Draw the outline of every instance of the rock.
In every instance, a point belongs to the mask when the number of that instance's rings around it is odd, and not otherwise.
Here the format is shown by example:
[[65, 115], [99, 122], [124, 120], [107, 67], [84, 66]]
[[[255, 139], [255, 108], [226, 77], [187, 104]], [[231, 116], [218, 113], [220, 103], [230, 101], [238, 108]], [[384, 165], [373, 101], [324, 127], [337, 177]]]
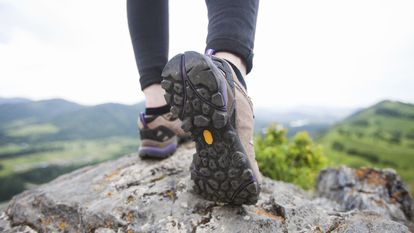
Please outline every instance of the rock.
[[171, 158], [160, 161], [141, 160], [138, 156], [134, 155], [84, 168], [62, 176], [51, 182], [19, 194], [11, 200], [5, 213], [0, 219], [0, 232], [18, 232], [22, 229], [28, 232], [118, 232], [192, 232], [196, 233], [207, 232], [356, 232], [362, 230], [388, 232], [410, 232], [406, 226], [389, 218], [389, 216], [376, 212], [360, 211], [337, 212], [341, 205], [326, 198], [313, 198], [307, 193], [294, 185], [265, 178], [262, 185], [262, 192], [258, 203], [254, 206], [232, 206], [203, 200], [193, 192], [189, 169], [194, 149], [192, 144], [183, 145]]
[[355, 209], [362, 210], [369, 210], [374, 211], [391, 219], [406, 223], [412, 220], [414, 211], [413, 202], [408, 190], [394, 170], [388, 169], [381, 170], [369, 168], [352, 169], [343, 166], [337, 169], [327, 169], [320, 172], [317, 181], [317, 191], [320, 196], [330, 199], [338, 203], [340, 211], [347, 211]]
[[12, 226], [10, 220], [7, 215], [4, 212], [0, 214], [0, 232], [17, 233], [22, 233], [20, 232], [29, 233], [37, 233], [33, 229], [26, 225]]

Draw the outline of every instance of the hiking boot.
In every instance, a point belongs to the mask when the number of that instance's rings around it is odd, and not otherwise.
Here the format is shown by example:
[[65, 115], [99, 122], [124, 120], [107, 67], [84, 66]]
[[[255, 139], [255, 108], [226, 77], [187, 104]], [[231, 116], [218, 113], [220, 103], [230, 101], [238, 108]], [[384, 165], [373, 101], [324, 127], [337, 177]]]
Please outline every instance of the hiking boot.
[[181, 128], [181, 121], [171, 113], [167, 113], [162, 115], [150, 115], [148, 116], [143, 113], [141, 113], [138, 121], [141, 143], [138, 153], [141, 158], [151, 158], [160, 159], [168, 157], [176, 151], [177, 144], [186, 141], [190, 137], [188, 133], [185, 133]]
[[196, 144], [196, 149], [191, 166], [191, 178], [194, 182], [194, 190], [206, 199], [216, 201], [234, 204], [256, 204], [260, 192], [259, 181], [261, 177], [255, 158], [253, 144], [253, 114], [251, 102], [244, 89], [240, 84], [231, 66], [223, 60], [215, 57], [203, 55], [195, 52], [187, 52], [176, 56], [169, 61], [163, 71], [162, 75], [164, 79], [161, 84], [166, 91], [165, 97], [167, 102], [171, 105], [171, 112], [182, 120], [182, 128], [186, 131], [190, 132]]

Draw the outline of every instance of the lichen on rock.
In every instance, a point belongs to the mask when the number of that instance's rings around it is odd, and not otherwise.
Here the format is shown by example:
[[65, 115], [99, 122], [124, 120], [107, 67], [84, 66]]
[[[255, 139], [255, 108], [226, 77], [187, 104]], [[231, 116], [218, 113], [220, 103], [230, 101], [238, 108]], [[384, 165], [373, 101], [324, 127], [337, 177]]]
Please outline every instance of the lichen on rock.
[[385, 169], [381, 170], [377, 169], [362, 167], [364, 168], [354, 169], [344, 166], [335, 169], [333, 168], [323, 170], [319, 173], [317, 181], [317, 191], [319, 196], [327, 198], [334, 201], [339, 204], [338, 211], [365, 210], [373, 211], [393, 220], [401, 222], [410, 225], [413, 217], [414, 209], [413, 201], [408, 189], [393, 169]]

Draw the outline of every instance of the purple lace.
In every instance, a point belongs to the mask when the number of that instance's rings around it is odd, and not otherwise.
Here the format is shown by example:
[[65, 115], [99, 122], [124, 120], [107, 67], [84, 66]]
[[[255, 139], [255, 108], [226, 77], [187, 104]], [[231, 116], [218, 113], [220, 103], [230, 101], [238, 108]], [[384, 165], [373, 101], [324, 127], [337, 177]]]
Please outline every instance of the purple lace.
[[145, 118], [145, 113], [143, 112], [141, 112], [139, 116], [140, 116], [140, 120], [143, 125], [144, 128], [147, 128], [147, 124]]
[[214, 54], [215, 52], [215, 50], [208, 48], [210, 49], [206, 49], [205, 54], [205, 55], [209, 55], [209, 56]]

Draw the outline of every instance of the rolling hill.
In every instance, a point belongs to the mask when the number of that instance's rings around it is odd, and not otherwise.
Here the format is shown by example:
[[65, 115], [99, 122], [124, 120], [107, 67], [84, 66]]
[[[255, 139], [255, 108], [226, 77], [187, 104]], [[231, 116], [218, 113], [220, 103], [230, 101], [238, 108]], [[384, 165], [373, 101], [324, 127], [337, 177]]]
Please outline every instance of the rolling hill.
[[8, 99], [2, 98], [0, 102], [0, 202], [7, 200], [12, 196], [31, 186], [46, 182], [62, 174], [84, 166], [119, 157], [135, 151], [138, 147], [138, 135], [136, 122], [138, 113], [144, 109], [144, 102], [135, 105], [107, 104], [92, 106], [81, 105], [61, 99], [35, 101], [19, 98]]
[[414, 158], [414, 105], [400, 102], [390, 101], [383, 101], [366, 109], [361, 110], [353, 114], [327, 131], [319, 140], [325, 146], [325, 152], [329, 157], [333, 164], [346, 164], [354, 167], [367, 166], [371, 166], [383, 168], [388, 167], [395, 169], [400, 174], [410, 187], [411, 193], [414, 193], [414, 163], [412, 162]]
[[144, 102], [133, 105], [112, 104], [112, 103], [93, 106], [84, 106], [61, 99], [50, 99], [52, 100], [22, 102], [14, 103], [6, 103], [0, 105], [0, 144], [11, 143], [30, 143], [61, 140], [84, 139], [90, 139], [117, 136], [137, 136], [137, 131], [136, 120], [139, 112], [144, 109]]
[[[31, 101], [27, 99], [19, 98], [0, 98], [0, 145], [8, 143], [33, 143], [79, 139], [92, 139], [118, 136], [137, 137], [137, 130], [136, 121], [139, 112], [144, 110], [144, 102], [140, 102], [134, 105], [127, 105], [110, 103], [93, 106], [86, 106], [61, 99], [54, 99], [38, 101]], [[316, 136], [320, 130], [329, 128], [332, 124], [340, 120], [350, 112], [350, 110], [332, 109], [327, 108], [323, 109], [301, 107], [282, 111], [273, 109], [255, 109], [255, 129], [258, 132], [272, 123], [276, 122], [281, 124], [288, 129], [288, 136], [293, 136], [296, 132], [304, 130], [308, 131], [311, 135]]]
[[4, 104], [17, 103], [25, 103], [30, 102], [32, 101], [26, 98], [4, 98], [0, 97], [0, 105]]

